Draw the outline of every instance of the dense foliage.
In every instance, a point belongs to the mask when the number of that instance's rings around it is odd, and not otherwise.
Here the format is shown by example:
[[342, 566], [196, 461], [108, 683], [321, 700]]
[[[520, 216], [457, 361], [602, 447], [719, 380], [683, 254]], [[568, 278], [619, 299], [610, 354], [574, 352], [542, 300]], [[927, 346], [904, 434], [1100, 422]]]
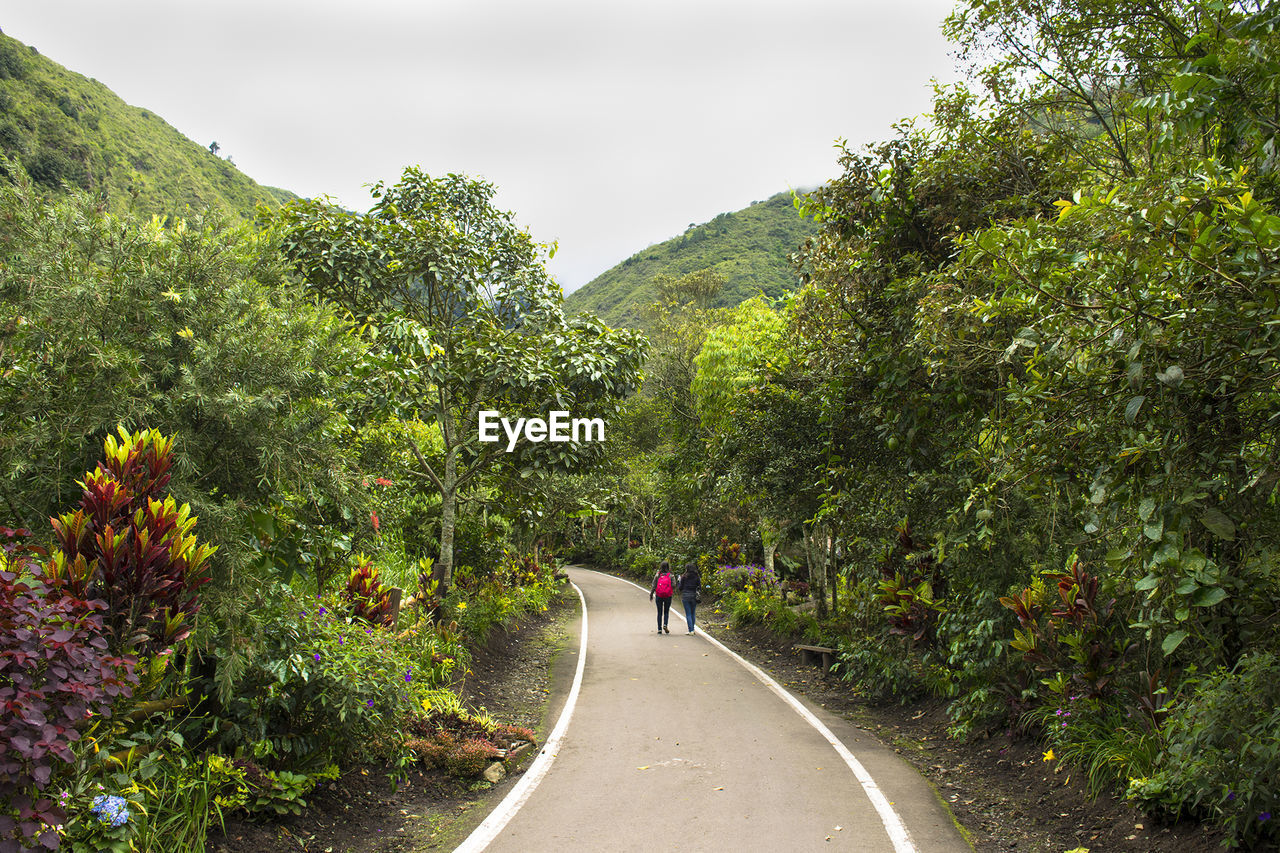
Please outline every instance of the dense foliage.
[[410, 435], [404, 435], [420, 474], [433, 485], [441, 500], [440, 551], [433, 570], [441, 595], [451, 586], [458, 503], [471, 481], [491, 471], [513, 473], [525, 478], [580, 468], [601, 457], [602, 442], [572, 440], [558, 443], [526, 434], [521, 441], [484, 443], [479, 420], [483, 412], [547, 418], [554, 409], [578, 418], [605, 417], [617, 412], [617, 403], [637, 386], [645, 339], [634, 332], [611, 330], [590, 315], [567, 319], [558, 292], [545, 270], [542, 247], [493, 204], [494, 185], [456, 174], [435, 179], [411, 167], [395, 185], [374, 187], [375, 205], [368, 215], [358, 216], [325, 201], [297, 201], [279, 212], [284, 251], [313, 292], [347, 310], [373, 331], [375, 346], [367, 370], [373, 381], [369, 403], [402, 419], [426, 419], [438, 427], [443, 458], [433, 464]]
[[[0, 804], [0, 849], [8, 849], [20, 839], [56, 848], [56, 834], [50, 828], [64, 821], [65, 811], [49, 792], [56, 773], [76, 764], [73, 749], [89, 719], [110, 714], [113, 703], [129, 696], [138, 679], [134, 672], [135, 658], [112, 655], [108, 649], [101, 602], [84, 600], [49, 587], [36, 564], [6, 539], [6, 553], [0, 556], [0, 706], [5, 712], [0, 718]], [[0, 533], [7, 536], [16, 532], [5, 528]]]
[[[441, 390], [487, 405], [520, 407], [543, 401], [606, 416], [636, 379], [644, 341], [585, 318], [565, 320], [533, 243], [479, 203], [493, 188], [458, 178], [477, 205], [454, 216], [482, 215], [493, 229], [469, 246], [450, 241], [456, 221], [441, 220], [433, 242], [420, 232], [388, 250], [412, 248], [427, 266], [484, 269], [475, 282], [449, 276], [439, 286], [475, 298], [465, 316], [450, 309], [431, 330], [394, 298], [357, 322], [320, 287], [290, 282], [294, 231], [229, 224], [212, 214], [171, 222], [113, 214], [83, 192], [52, 200], [39, 193], [20, 163], [9, 161], [0, 194], [0, 294], [9, 318], [0, 329], [0, 502], [49, 559], [7, 556], [1, 572], [7, 645], [0, 678], [5, 724], [0, 730], [0, 849], [203, 850], [210, 829], [230, 813], [296, 814], [316, 783], [357, 762], [384, 761], [398, 774], [420, 764], [471, 777], [506, 755], [511, 740], [531, 740], [461, 706], [454, 694], [473, 648], [495, 627], [547, 609], [560, 591], [554, 557], [539, 549], [538, 489], [599, 454], [599, 447], [521, 447], [513, 454], [474, 456], [474, 423], [447, 422], [457, 407], [418, 405]], [[455, 543], [439, 534], [447, 510], [433, 472], [448, 469], [450, 453], [475, 475], [452, 486]], [[487, 322], [478, 311], [503, 287], [512, 295]], [[491, 369], [490, 393], [473, 394], [471, 368]], [[423, 175], [414, 191], [439, 187]], [[438, 567], [457, 567], [441, 584]]]
[[[796, 255], [804, 286], [776, 305], [758, 301], [710, 318], [692, 306], [665, 327], [697, 326], [701, 343], [688, 384], [696, 416], [647, 404], [648, 387], [630, 408], [649, 444], [623, 449], [630, 466], [617, 482], [647, 480], [660, 499], [651, 521], [659, 535], [636, 540], [636, 501], [619, 494], [597, 506], [606, 523], [579, 527], [584, 552], [641, 572], [654, 556], [697, 555], [724, 569], [720, 605], [735, 619], [808, 634], [840, 648], [841, 674], [866, 695], [903, 699], [929, 692], [950, 698], [956, 736], [1000, 728], [1044, 738], [1058, 759], [1083, 769], [1093, 789], [1119, 791], [1155, 813], [1217, 820], [1240, 846], [1276, 837], [1270, 812], [1276, 720], [1271, 713], [1230, 715], [1233, 691], [1257, 692], [1274, 667], [1280, 552], [1277, 385], [1280, 363], [1280, 213], [1275, 206], [1274, 92], [1280, 73], [1280, 44], [1272, 7], [1248, 4], [976, 1], [962, 5], [945, 25], [973, 82], [937, 89], [932, 115], [901, 124], [890, 140], [840, 154], [842, 175], [805, 197], [802, 211], [820, 227]], [[662, 377], [684, 345], [677, 336], [654, 334], [654, 357]], [[727, 561], [715, 543], [725, 535], [743, 545], [741, 557]], [[814, 599], [812, 610], [794, 607], [798, 581]]]

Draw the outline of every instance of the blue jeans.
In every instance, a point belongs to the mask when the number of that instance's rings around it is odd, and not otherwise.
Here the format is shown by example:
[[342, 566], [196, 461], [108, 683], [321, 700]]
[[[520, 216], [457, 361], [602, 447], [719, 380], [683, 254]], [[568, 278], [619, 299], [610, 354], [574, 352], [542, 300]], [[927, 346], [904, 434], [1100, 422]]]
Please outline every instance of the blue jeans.
[[694, 632], [695, 623], [696, 605], [697, 607], [696, 595], [690, 594], [682, 594], [682, 599], [689, 631]]

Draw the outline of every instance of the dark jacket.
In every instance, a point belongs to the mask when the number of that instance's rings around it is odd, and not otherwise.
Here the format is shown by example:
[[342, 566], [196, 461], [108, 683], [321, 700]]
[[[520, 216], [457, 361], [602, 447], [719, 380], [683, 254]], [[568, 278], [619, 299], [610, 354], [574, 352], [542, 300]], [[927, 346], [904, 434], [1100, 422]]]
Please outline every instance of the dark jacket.
[[682, 593], [682, 598], [687, 597], [691, 598], [695, 597], [700, 587], [700, 575], [697, 569], [693, 569], [680, 576], [678, 587]]

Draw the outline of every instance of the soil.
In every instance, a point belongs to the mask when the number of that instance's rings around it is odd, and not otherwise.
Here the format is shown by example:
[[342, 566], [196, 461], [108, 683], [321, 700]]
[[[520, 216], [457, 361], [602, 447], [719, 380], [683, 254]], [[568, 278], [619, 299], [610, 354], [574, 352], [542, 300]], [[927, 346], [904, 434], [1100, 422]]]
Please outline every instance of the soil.
[[[381, 763], [350, 768], [335, 781], [323, 783], [308, 797], [308, 808], [300, 815], [274, 819], [227, 819], [224, 831], [212, 830], [205, 849], [213, 853], [401, 853], [454, 848], [497, 802], [498, 791], [488, 781], [464, 782], [437, 771], [412, 770], [396, 785], [392, 778], [392, 767]], [[577, 613], [577, 598], [567, 586], [547, 612], [527, 617], [510, 631], [494, 630], [485, 646], [473, 651], [469, 674], [454, 686], [470, 709], [491, 714], [497, 721], [533, 729], [541, 741], [549, 729], [545, 718], [551, 691], [552, 664]], [[535, 751], [529, 749], [519, 760], [526, 764]]]
[[[1042, 760], [1041, 747], [1031, 740], [997, 737], [965, 743], [947, 738], [944, 704], [935, 700], [906, 705], [870, 703], [856, 696], [844, 682], [801, 660], [788, 641], [760, 628], [732, 630], [708, 606], [700, 615], [701, 626], [791, 690], [869, 732], [904, 756], [928, 779], [978, 853], [1068, 853], [1215, 853], [1222, 850], [1221, 835], [1194, 824], [1159, 825], [1116, 797], [1089, 798], [1077, 775]], [[392, 786], [386, 766], [357, 767], [315, 791], [305, 814], [274, 821], [228, 821], [225, 834], [215, 833], [206, 848], [215, 853], [398, 853], [453, 848], [495, 803], [500, 792], [487, 783], [466, 785], [435, 772], [413, 772], [399, 788]], [[459, 685], [470, 708], [484, 709], [501, 721], [533, 728], [542, 739], [549, 728], [548, 702], [552, 691], [552, 662], [565, 642], [576, 614], [576, 599], [564, 595], [550, 611], [508, 632], [498, 632], [475, 654], [466, 681]]]

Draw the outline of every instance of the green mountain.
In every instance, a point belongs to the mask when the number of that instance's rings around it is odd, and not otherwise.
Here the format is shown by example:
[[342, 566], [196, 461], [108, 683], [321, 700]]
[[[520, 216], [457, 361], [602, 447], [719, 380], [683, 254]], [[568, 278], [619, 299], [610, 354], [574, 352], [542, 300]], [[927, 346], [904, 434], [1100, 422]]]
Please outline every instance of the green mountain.
[[730, 307], [762, 292], [775, 297], [797, 286], [797, 278], [788, 258], [817, 227], [811, 221], [800, 218], [793, 205], [790, 193], [781, 193], [734, 213], [722, 213], [703, 225], [691, 225], [684, 234], [639, 252], [567, 296], [564, 305], [569, 312], [590, 311], [612, 326], [641, 327], [641, 308], [655, 299], [654, 278], [663, 275], [677, 278], [709, 267], [721, 273], [727, 282], [713, 306]]
[[290, 192], [257, 184], [227, 160], [192, 141], [152, 112], [128, 105], [103, 84], [70, 71], [13, 38], [0, 34], [0, 153], [22, 164], [37, 183], [57, 192], [65, 185], [104, 194], [111, 208], [154, 214], [184, 214], [187, 209], [217, 208], [238, 217], [250, 218], [258, 201], [277, 204], [294, 197]]

